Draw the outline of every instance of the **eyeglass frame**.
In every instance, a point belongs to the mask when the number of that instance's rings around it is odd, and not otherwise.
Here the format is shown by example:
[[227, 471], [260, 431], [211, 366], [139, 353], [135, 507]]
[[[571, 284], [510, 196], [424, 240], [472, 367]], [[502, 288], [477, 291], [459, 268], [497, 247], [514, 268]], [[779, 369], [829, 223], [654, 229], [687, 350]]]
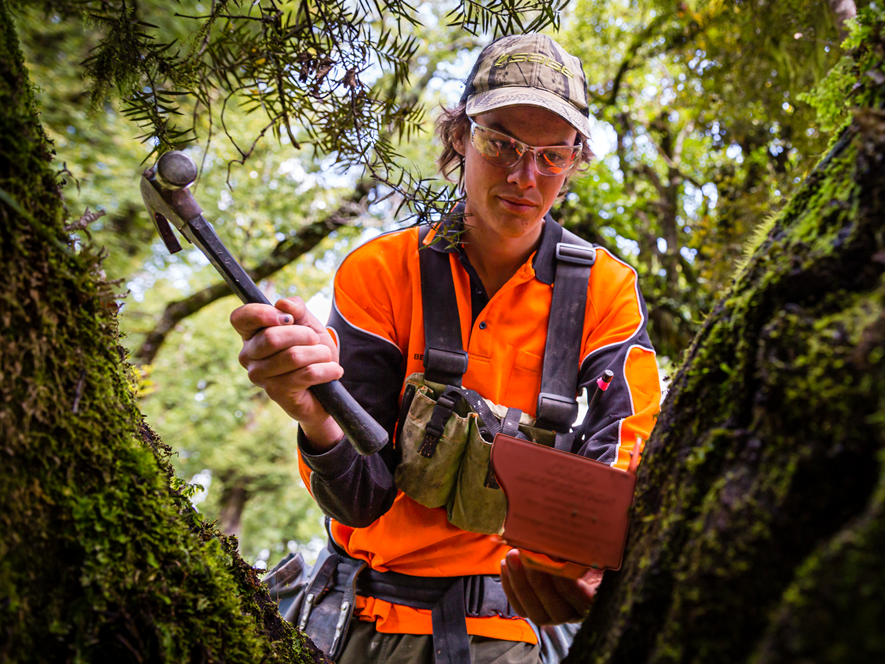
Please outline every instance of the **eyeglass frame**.
[[[471, 143], [478, 154], [490, 164], [503, 168], [512, 168], [520, 161], [527, 152], [532, 153], [538, 173], [546, 177], [554, 177], [568, 173], [574, 169], [580, 160], [582, 144], [579, 134], [573, 146], [562, 145], [542, 146], [532, 146], [509, 135], [504, 132], [481, 125], [475, 121], [472, 117], [468, 116], [470, 123], [469, 137]], [[474, 142], [474, 132], [475, 128], [498, 134], [506, 138], [512, 142], [518, 154], [517, 159], [508, 165], [496, 164], [478, 148]], [[567, 148], [570, 147], [576, 150], [574, 158], [571, 165], [560, 173], [543, 173], [538, 160], [538, 151], [553, 148]]]

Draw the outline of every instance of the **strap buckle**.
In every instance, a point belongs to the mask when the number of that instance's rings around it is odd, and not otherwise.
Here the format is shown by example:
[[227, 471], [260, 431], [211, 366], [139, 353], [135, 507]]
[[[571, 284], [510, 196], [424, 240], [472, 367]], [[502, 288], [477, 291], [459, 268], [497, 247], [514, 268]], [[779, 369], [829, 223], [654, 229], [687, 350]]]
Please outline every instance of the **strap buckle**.
[[512, 617], [513, 614], [508, 600], [501, 584], [500, 576], [495, 575], [483, 575], [479, 576], [465, 576], [465, 603], [466, 615], [470, 617], [488, 617], [493, 616]]
[[423, 361], [425, 369], [424, 380], [460, 387], [462, 378], [468, 367], [468, 354], [462, 350], [458, 351], [429, 347], [425, 348]]
[[556, 260], [579, 265], [594, 266], [596, 258], [596, 252], [595, 248], [560, 242], [556, 246]]
[[568, 430], [577, 417], [578, 411], [578, 405], [577, 400], [555, 394], [543, 392], [539, 396], [536, 417], [538, 421], [551, 423], [551, 428], [560, 433]]

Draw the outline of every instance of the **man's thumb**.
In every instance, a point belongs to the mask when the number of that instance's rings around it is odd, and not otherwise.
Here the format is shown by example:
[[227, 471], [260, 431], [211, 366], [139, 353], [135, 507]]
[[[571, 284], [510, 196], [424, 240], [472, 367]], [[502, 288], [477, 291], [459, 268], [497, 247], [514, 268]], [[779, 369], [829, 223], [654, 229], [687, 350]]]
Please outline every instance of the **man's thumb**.
[[308, 310], [302, 298], [296, 296], [291, 298], [285, 298], [278, 300], [275, 304], [276, 308], [285, 313], [291, 314], [294, 320], [294, 324], [307, 326], [314, 330], [318, 334], [322, 334], [326, 332], [325, 326]]

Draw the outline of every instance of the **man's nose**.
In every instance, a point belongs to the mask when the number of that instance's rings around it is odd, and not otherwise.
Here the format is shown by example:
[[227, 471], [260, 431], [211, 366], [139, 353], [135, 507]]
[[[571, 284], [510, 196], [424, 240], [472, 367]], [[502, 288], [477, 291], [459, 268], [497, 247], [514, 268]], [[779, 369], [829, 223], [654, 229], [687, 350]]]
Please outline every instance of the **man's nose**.
[[516, 184], [521, 188], [529, 188], [537, 186], [537, 179], [539, 174], [535, 156], [532, 151], [527, 150], [520, 158], [516, 164], [512, 167], [507, 179], [507, 181]]

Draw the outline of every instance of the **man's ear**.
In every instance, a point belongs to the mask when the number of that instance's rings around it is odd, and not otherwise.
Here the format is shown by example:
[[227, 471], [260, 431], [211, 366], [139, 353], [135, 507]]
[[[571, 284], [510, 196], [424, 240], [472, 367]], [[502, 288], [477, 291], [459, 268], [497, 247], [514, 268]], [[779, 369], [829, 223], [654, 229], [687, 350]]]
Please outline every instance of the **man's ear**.
[[453, 135], [452, 146], [457, 153], [464, 157], [466, 153], [465, 144], [465, 139], [467, 135], [468, 130], [464, 127], [462, 127], [459, 133], [454, 136]]

